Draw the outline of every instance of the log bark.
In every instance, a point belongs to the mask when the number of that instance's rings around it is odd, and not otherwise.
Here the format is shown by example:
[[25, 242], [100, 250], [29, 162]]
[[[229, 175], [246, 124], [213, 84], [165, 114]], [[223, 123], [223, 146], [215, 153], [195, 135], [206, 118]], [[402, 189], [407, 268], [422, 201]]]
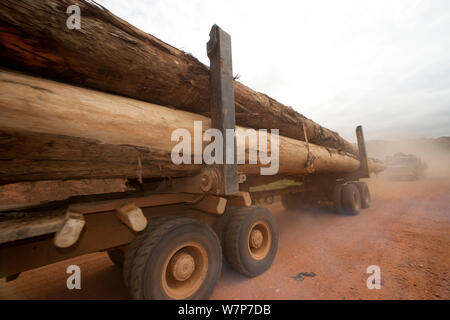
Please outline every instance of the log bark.
[[[171, 160], [171, 151], [178, 141], [171, 141], [171, 134], [175, 129], [186, 128], [194, 137], [194, 121], [202, 121], [204, 131], [210, 128], [210, 119], [200, 115], [161, 106], [129, 98], [118, 96], [0, 69], [0, 183], [39, 180], [97, 178], [153, 178], [186, 176], [198, 172], [202, 166], [190, 164], [174, 165]], [[359, 168], [359, 161], [353, 157], [333, 149], [319, 146], [290, 138], [279, 136], [279, 174], [297, 175], [308, 174], [314, 171], [321, 172], [351, 172]], [[249, 174], [259, 174], [262, 164], [253, 165], [247, 164], [238, 166], [238, 171]], [[248, 141], [244, 140], [247, 155], [249, 150]], [[312, 159], [311, 165], [308, 169], [305, 164]], [[241, 139], [237, 139], [238, 145], [242, 145]]]
[[[195, 58], [132, 26], [101, 7], [89, 2], [77, 0], [2, 0], [0, 7], [0, 63], [6, 67], [28, 71], [44, 76], [90, 88], [117, 94], [208, 116], [210, 109], [210, 78], [209, 69]], [[252, 90], [236, 80], [234, 84], [235, 94], [236, 121], [238, 125], [255, 128], [280, 129], [280, 135], [305, 141], [302, 125], [305, 125], [309, 142], [358, 155], [356, 147], [341, 137], [336, 133], [321, 126], [299, 113], [264, 94]], [[81, 30], [70, 30], [66, 27], [67, 11], [68, 5], [78, 5], [81, 9]]]

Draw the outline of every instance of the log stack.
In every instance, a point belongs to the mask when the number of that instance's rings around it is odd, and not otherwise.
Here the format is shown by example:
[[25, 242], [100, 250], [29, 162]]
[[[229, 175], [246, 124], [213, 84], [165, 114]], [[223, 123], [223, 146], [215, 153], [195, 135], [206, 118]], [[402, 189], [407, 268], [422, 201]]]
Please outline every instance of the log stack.
[[[193, 57], [134, 27], [92, 1], [70, 0], [2, 0], [0, 15], [0, 63], [6, 67], [26, 71], [62, 81], [98, 90], [117, 94], [202, 115], [209, 116], [210, 104], [210, 79], [209, 68]], [[256, 92], [235, 80], [235, 93], [236, 123], [241, 126], [259, 129], [279, 129], [282, 136], [305, 141], [304, 126], [309, 142], [349, 153], [358, 156], [357, 148], [336, 133], [321, 126], [299, 113], [264, 94]], [[71, 5], [78, 5], [81, 10], [81, 30], [70, 30], [66, 27], [67, 9]]]
[[[171, 160], [171, 151], [178, 141], [171, 141], [171, 135], [177, 128], [185, 128], [194, 138], [194, 121], [201, 121], [203, 132], [210, 128], [210, 119], [200, 115], [124, 97], [91, 90], [6, 70], [0, 68], [0, 183], [9, 183], [21, 181], [96, 178], [154, 178], [188, 176], [201, 170], [201, 165], [188, 164], [174, 165]], [[350, 172], [358, 169], [359, 161], [353, 157], [338, 151], [286, 137], [279, 137], [279, 173], [289, 175], [309, 174], [313, 171], [328, 172]], [[259, 174], [262, 164], [240, 164], [237, 169], [242, 173]], [[237, 149], [242, 145], [246, 152], [248, 159], [249, 147], [248, 140], [237, 138]], [[306, 167], [308, 156], [314, 160], [311, 167]], [[268, 147], [271, 138], [268, 133]]]
[[[193, 121], [202, 121], [204, 131], [210, 128], [210, 76], [208, 68], [193, 57], [130, 25], [95, 3], [78, 0], [3, 0], [0, 18], [0, 184], [28, 181], [109, 178], [156, 178], [189, 176], [199, 171], [203, 165], [188, 164], [176, 165], [171, 161], [171, 152], [176, 142], [171, 141], [171, 134], [175, 129], [183, 128], [194, 134]], [[235, 97], [236, 121], [240, 128], [279, 129], [279, 175], [302, 175], [314, 172], [353, 172], [359, 168], [358, 152], [355, 147], [336, 133], [321, 126], [286, 106], [235, 81]], [[81, 30], [70, 30], [66, 27], [67, 7], [75, 4], [81, 8]], [[259, 175], [262, 164], [239, 164], [239, 172]], [[250, 146], [243, 141], [248, 156]], [[380, 167], [371, 162], [372, 170]]]

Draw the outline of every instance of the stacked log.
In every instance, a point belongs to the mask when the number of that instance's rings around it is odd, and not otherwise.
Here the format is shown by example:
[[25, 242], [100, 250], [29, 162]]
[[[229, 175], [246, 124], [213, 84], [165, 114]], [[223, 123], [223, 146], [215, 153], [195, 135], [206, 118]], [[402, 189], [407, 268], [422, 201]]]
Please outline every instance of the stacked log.
[[[203, 132], [210, 128], [210, 119], [197, 114], [157, 105], [129, 98], [96, 91], [15, 72], [0, 68], [0, 183], [9, 183], [22, 181], [97, 178], [153, 178], [187, 176], [199, 171], [203, 165], [186, 164], [176, 165], [171, 161], [171, 151], [178, 141], [171, 141], [171, 135], [176, 129], [184, 128], [194, 137], [194, 121], [202, 121]], [[308, 174], [312, 172], [351, 172], [359, 169], [359, 160], [343, 152], [286, 137], [279, 136], [279, 174], [294, 175]], [[250, 174], [259, 174], [262, 163], [250, 164], [238, 165], [239, 172]], [[237, 148], [244, 147], [248, 157], [249, 149], [248, 140], [237, 138]], [[272, 137], [268, 133], [268, 145]]]
[[[77, 85], [98, 90], [117, 94], [202, 115], [208, 116], [210, 108], [210, 76], [208, 67], [193, 57], [134, 27], [95, 3], [79, 0], [2, 0], [0, 14], [0, 64], [6, 67], [25, 71]], [[280, 129], [280, 135], [290, 138], [305, 141], [303, 125], [309, 142], [349, 153], [358, 156], [356, 147], [342, 138], [336, 133], [321, 126], [299, 113], [264, 94], [256, 92], [235, 80], [234, 85], [235, 97], [236, 121], [238, 125], [259, 129]], [[81, 29], [70, 30], [66, 27], [67, 9], [71, 5], [77, 5], [81, 10]], [[153, 107], [149, 104], [144, 107]]]

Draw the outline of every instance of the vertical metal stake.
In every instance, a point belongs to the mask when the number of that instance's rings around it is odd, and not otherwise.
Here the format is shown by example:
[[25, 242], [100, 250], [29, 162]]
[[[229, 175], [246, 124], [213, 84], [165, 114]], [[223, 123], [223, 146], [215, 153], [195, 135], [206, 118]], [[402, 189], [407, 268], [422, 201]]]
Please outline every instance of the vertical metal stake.
[[[221, 130], [224, 139], [223, 156], [224, 161], [223, 165], [218, 165], [218, 170], [222, 179], [222, 188], [221, 193], [225, 195], [235, 194], [239, 191], [236, 157], [235, 136], [232, 137], [233, 141], [227, 141], [226, 129], [235, 129], [235, 107], [232, 66], [231, 40], [230, 36], [216, 25], [211, 28], [210, 39], [207, 44], [207, 51], [210, 62], [211, 88], [211, 127]], [[226, 163], [226, 159], [234, 159], [232, 164]]]
[[358, 144], [360, 162], [360, 166], [359, 171], [360, 178], [370, 178], [370, 174], [369, 170], [368, 161], [365, 143], [362, 126], [358, 126], [356, 129], [357, 140]]

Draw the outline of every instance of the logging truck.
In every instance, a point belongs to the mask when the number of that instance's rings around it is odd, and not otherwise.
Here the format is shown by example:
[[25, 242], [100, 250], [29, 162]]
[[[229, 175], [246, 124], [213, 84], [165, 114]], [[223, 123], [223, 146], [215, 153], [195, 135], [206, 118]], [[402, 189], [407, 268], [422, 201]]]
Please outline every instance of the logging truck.
[[[233, 86], [230, 36], [214, 25], [207, 47], [210, 60], [210, 111], [206, 114], [190, 112], [149, 102], [147, 98], [121, 92], [119, 87], [101, 91], [96, 84], [79, 86], [46, 79], [36, 75], [37, 62], [28, 70], [23, 60], [19, 71], [15, 70], [18, 54], [7, 56], [8, 64], [0, 69], [0, 184], [7, 184], [22, 181], [60, 180], [92, 178], [124, 178], [131, 187], [129, 191], [70, 197], [66, 199], [28, 204], [14, 204], [0, 205], [0, 277], [12, 282], [22, 272], [84, 254], [105, 251], [116, 265], [122, 268], [125, 285], [134, 299], [204, 299], [210, 296], [220, 276], [224, 257], [236, 271], [253, 278], [269, 269], [276, 256], [278, 245], [277, 221], [268, 209], [259, 205], [280, 200], [286, 209], [297, 210], [307, 205], [327, 204], [340, 214], [353, 215], [370, 206], [370, 194], [367, 184], [358, 180], [370, 177], [370, 171], [380, 171], [380, 164], [368, 160], [361, 126], [356, 131], [358, 150], [341, 138], [329, 139], [331, 132], [308, 120], [279, 129], [279, 167], [276, 175], [260, 175], [261, 164], [227, 162], [208, 164], [201, 163], [177, 164], [170, 160], [173, 143], [170, 138], [172, 132], [180, 127], [195, 134], [194, 121], [203, 121], [203, 130], [216, 129], [241, 147], [248, 159], [251, 149], [245, 139], [226, 136], [226, 130], [237, 129], [236, 123], [262, 128], [265, 122], [255, 125], [250, 118], [234, 114], [238, 99], [249, 104], [257, 103], [244, 96], [249, 89], [241, 85]], [[11, 42], [24, 43], [25, 36], [9, 32], [8, 36], [1, 36], [2, 55], [8, 50], [20, 50], [20, 46], [10, 46]], [[236, 160], [235, 150], [224, 147], [223, 154]], [[21, 1], [30, 6], [43, 5], [38, 1]], [[14, 22], [8, 22], [9, 31], [20, 21], [20, 15]], [[320, 135], [325, 136], [327, 143], [315, 144]], [[1, 23], [14, 14], [0, 16]], [[53, 23], [54, 19], [42, 19], [43, 23]], [[22, 8], [11, 3], [9, 10]], [[36, 8], [35, 14], [47, 11]], [[104, 11], [89, 17], [100, 17]], [[80, 5], [91, 6], [81, 1]]]

